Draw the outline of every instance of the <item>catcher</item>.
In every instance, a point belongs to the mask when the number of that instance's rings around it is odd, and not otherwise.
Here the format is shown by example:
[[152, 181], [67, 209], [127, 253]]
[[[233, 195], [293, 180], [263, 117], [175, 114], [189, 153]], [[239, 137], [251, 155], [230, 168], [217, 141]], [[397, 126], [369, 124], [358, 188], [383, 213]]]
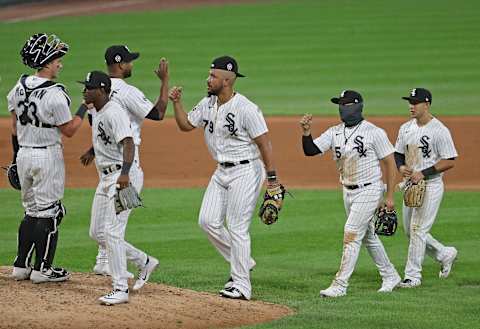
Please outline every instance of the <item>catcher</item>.
[[438, 276], [443, 279], [449, 276], [453, 263], [457, 256], [457, 248], [444, 246], [429, 233], [434, 222], [443, 196], [444, 188], [442, 177], [444, 172], [454, 167], [454, 160], [458, 156], [449, 130], [436, 118], [430, 114], [430, 108], [432, 101], [432, 94], [425, 88], [414, 88], [408, 96], [402, 98], [408, 101], [411, 120], [401, 126], [395, 146], [395, 159], [397, 167], [405, 180], [403, 184], [404, 192], [403, 218], [405, 231], [410, 240], [404, 280], [400, 283], [400, 287], [413, 288], [421, 285], [421, 274], [425, 251], [442, 265]]
[[88, 73], [85, 81], [79, 82], [85, 85], [83, 92], [85, 103], [94, 105], [96, 112], [93, 113], [92, 132], [96, 166], [99, 174], [100, 180], [93, 200], [91, 221], [97, 226], [96, 234], [92, 236], [99, 244], [103, 244], [107, 250], [113, 284], [113, 291], [98, 300], [103, 304], [112, 305], [128, 302], [129, 294], [127, 276], [127, 262], [124, 235], [126, 230], [127, 220], [122, 220], [126, 216], [116, 216], [122, 212], [141, 205], [141, 201], [136, 190], [130, 183], [129, 173], [134, 159], [135, 151], [129, 119], [125, 111], [115, 102], [109, 99], [111, 80], [105, 73], [96, 71]]

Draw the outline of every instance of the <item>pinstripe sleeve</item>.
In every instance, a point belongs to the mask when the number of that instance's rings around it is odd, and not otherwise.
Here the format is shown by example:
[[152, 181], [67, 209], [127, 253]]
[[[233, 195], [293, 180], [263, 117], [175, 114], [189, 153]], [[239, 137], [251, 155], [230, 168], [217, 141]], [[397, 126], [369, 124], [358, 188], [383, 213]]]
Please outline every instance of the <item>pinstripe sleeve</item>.
[[377, 128], [379, 129], [375, 129], [374, 134], [373, 144], [375, 149], [375, 153], [376, 153], [378, 159], [382, 159], [393, 153], [394, 153], [395, 150], [393, 146], [389, 140], [387, 135], [385, 131], [383, 129]]
[[124, 138], [129, 137], [133, 137], [132, 131], [129, 118], [125, 111], [116, 106], [115, 111], [113, 107], [108, 110], [110, 111], [109, 116], [109, 120], [111, 124], [113, 137], [116, 143], [120, 143]]
[[202, 123], [203, 117], [203, 111], [206, 106], [207, 103], [204, 98], [194, 107], [192, 109], [188, 114], [187, 116], [188, 120], [192, 126], [197, 127]]
[[437, 146], [436, 144], [437, 151], [441, 159], [446, 159], [453, 158], [458, 156], [458, 154], [453, 141], [450, 131], [445, 127], [444, 126], [441, 132], [440, 131], [439, 137], [436, 141]]
[[8, 110], [9, 112], [13, 112], [15, 109], [13, 98], [14, 98], [16, 86], [8, 93], [7, 98], [7, 102]]
[[403, 134], [404, 129], [404, 125], [403, 124], [399, 130], [395, 146], [395, 151], [402, 154], [405, 154], [405, 149], [404, 132]]
[[259, 107], [255, 106], [248, 106], [244, 112], [240, 112], [245, 116], [245, 128], [250, 138], [254, 139], [264, 134], [268, 131], [267, 125], [263, 115]]
[[143, 92], [137, 88], [133, 86], [129, 85], [127, 90], [128, 94], [124, 98], [124, 102], [128, 111], [138, 118], [141, 119], [145, 118], [152, 109], [153, 105], [151, 101], [147, 99]]
[[317, 146], [322, 153], [324, 153], [331, 148], [332, 148], [333, 142], [333, 127], [331, 127], [314, 140], [315, 145]]

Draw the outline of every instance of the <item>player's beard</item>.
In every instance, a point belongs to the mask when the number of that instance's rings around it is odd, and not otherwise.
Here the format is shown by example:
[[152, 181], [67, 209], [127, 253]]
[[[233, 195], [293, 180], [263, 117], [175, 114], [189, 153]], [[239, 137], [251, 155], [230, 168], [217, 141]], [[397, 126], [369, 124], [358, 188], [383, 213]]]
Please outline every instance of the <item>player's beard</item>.
[[206, 91], [208, 92], [207, 93], [208, 97], [213, 96], [219, 96], [217, 95], [221, 92], [222, 88], [213, 89], [211, 86], [210, 89]]
[[124, 78], [126, 78], [131, 77], [132, 73], [132, 71], [130, 70], [126, 70], [125, 72], [124, 70], [123, 77]]

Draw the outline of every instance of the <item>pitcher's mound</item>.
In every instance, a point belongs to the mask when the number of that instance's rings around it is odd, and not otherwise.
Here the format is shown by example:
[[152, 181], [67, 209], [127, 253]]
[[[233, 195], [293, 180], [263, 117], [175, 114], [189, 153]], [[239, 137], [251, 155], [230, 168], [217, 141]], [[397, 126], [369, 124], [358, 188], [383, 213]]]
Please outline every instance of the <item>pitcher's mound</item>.
[[109, 278], [86, 273], [73, 273], [69, 281], [61, 283], [32, 284], [29, 280], [16, 282], [10, 278], [11, 267], [0, 267], [0, 308], [1, 328], [130, 328], [224, 328], [272, 321], [294, 313], [285, 306], [256, 301], [241, 301], [225, 299], [213, 294], [177, 288], [161, 284], [149, 283], [138, 293], [130, 293], [130, 303], [112, 306], [102, 306], [97, 301], [99, 297], [109, 292], [111, 285]]

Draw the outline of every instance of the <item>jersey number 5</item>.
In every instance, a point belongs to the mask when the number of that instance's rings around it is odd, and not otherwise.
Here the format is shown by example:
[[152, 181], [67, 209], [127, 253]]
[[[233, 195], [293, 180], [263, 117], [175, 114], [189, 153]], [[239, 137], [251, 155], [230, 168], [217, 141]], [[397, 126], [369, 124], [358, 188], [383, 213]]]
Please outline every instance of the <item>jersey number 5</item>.
[[340, 159], [342, 155], [340, 151], [341, 147], [337, 147], [339, 146], [335, 147], [335, 154], [337, 159]]

